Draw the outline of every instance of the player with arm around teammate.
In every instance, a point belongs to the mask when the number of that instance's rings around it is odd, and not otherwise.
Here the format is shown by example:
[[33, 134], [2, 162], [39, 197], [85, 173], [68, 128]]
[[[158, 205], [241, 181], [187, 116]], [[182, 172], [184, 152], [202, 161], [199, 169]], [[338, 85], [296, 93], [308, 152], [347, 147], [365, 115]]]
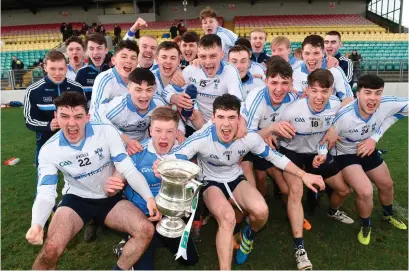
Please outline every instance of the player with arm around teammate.
[[113, 229], [130, 233], [131, 240], [124, 248], [124, 252], [114, 268], [128, 269], [136, 262], [148, 245], [154, 233], [153, 227], [141, 211], [128, 201], [122, 200], [120, 196], [107, 198], [103, 190], [104, 180], [113, 173], [115, 167], [127, 180], [129, 184], [146, 200], [150, 215], [160, 216], [154, 199], [147, 183], [142, 174], [136, 170], [126, 152], [122, 141], [116, 128], [109, 124], [95, 123], [88, 122], [89, 118], [86, 99], [84, 95], [76, 92], [66, 92], [53, 101], [57, 109], [55, 115], [62, 130], [49, 139], [41, 149], [39, 157], [39, 172], [38, 193], [32, 208], [32, 219], [31, 226], [26, 235], [26, 239], [32, 244], [39, 245], [43, 244], [43, 226], [50, 215], [57, 196], [58, 171], [62, 172], [64, 179], [63, 197], [51, 221], [45, 242], [33, 265], [33, 269], [55, 269], [58, 261], [68, 244], [81, 229], [88, 220], [95, 219]]
[[246, 224], [241, 233], [242, 241], [239, 249], [236, 254], [236, 263], [243, 264], [247, 259], [252, 249], [255, 236], [258, 231], [263, 228], [268, 218], [268, 208], [263, 198], [257, 190], [246, 181], [239, 162], [246, 153], [251, 152], [266, 159], [282, 169], [301, 178], [310, 189], [317, 190], [311, 185], [315, 184], [323, 190], [325, 185], [321, 177], [309, 174], [300, 169], [284, 156], [268, 147], [257, 133], [250, 133], [240, 139], [235, 139], [240, 121], [240, 99], [227, 93], [215, 99], [213, 106], [212, 125], [194, 134], [178, 147], [171, 152], [176, 158], [189, 159], [197, 154], [198, 164], [202, 169], [198, 179], [204, 183], [201, 191], [206, 205], [217, 221], [219, 226], [216, 238], [216, 245], [220, 269], [231, 269], [233, 245], [233, 232], [236, 222], [233, 205], [249, 216], [250, 224]]

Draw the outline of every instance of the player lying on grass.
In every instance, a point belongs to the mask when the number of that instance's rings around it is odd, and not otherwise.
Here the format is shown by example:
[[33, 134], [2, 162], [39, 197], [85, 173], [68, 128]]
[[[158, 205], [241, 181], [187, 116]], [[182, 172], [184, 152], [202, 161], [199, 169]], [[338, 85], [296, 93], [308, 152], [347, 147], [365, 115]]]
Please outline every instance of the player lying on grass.
[[122, 199], [120, 195], [108, 198], [103, 191], [103, 186], [106, 179], [113, 174], [115, 168], [127, 179], [132, 188], [140, 194], [147, 203], [147, 208], [152, 219], [157, 219], [161, 216], [157, 209], [155, 201], [144, 176], [135, 168], [127, 154], [124, 145], [116, 128], [108, 124], [88, 122], [89, 118], [86, 99], [84, 95], [76, 92], [65, 92], [53, 101], [56, 107], [55, 116], [61, 129], [41, 148], [39, 158], [39, 174], [38, 193], [32, 209], [32, 219], [31, 226], [26, 235], [26, 239], [33, 245], [43, 245], [43, 228], [54, 206], [57, 193], [58, 171], [63, 172], [65, 184], [62, 199], [51, 221], [45, 242], [33, 265], [33, 269], [56, 269], [57, 263], [69, 242], [73, 239], [87, 221], [94, 219], [99, 223], [103, 223], [110, 228], [130, 234], [130, 239], [124, 247], [123, 252], [114, 268], [129, 269], [136, 262], [148, 246], [154, 233], [154, 227], [140, 210], [130, 202]]
[[242, 230], [241, 235], [242, 241], [239, 249], [236, 254], [236, 263], [242, 264], [246, 261], [253, 247], [254, 238], [259, 230], [263, 228], [268, 218], [268, 208], [263, 198], [256, 188], [249, 184], [245, 179], [239, 162], [249, 151], [271, 162], [281, 169], [300, 177], [309, 189], [317, 190], [311, 185], [316, 184], [321, 190], [326, 186], [320, 176], [308, 174], [296, 166], [285, 156], [269, 148], [257, 133], [250, 133], [240, 139], [235, 139], [240, 122], [240, 99], [227, 93], [215, 99], [213, 106], [212, 125], [194, 134], [182, 144], [171, 151], [172, 156], [181, 159], [190, 159], [197, 154], [198, 164], [203, 168], [197, 179], [204, 183], [201, 191], [206, 205], [217, 221], [219, 226], [216, 238], [216, 245], [220, 268], [229, 270], [231, 266], [233, 246], [233, 233], [236, 222], [234, 206], [249, 216], [250, 224], [246, 224]]

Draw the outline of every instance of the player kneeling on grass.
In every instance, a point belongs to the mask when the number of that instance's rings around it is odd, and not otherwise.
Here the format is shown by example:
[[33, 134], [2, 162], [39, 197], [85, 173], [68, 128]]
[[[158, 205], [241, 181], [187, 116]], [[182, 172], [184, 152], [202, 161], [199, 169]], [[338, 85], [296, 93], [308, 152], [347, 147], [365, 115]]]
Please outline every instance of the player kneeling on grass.
[[394, 226], [399, 229], [406, 230], [407, 226], [402, 221], [397, 218], [392, 209], [392, 204], [394, 196], [393, 183], [387, 166], [375, 148], [376, 144], [386, 130], [394, 123], [398, 120], [408, 115], [408, 99], [391, 96], [382, 96], [384, 85], [384, 81], [380, 78], [374, 75], [366, 75], [359, 78], [358, 82], [357, 99], [339, 111], [336, 116], [333, 124], [341, 140], [336, 143], [336, 147], [332, 150], [335, 159], [339, 164], [346, 181], [353, 189], [356, 194], [356, 203], [359, 213], [362, 226], [358, 234], [358, 239], [361, 244], [368, 245], [370, 241], [371, 229], [371, 222], [370, 218], [373, 207], [373, 188], [370, 181], [372, 181], [378, 189], [378, 194], [379, 200], [383, 208], [383, 218]]
[[[160, 107], [152, 111], [150, 131], [151, 137], [142, 143], [142, 151], [131, 156], [135, 166], [144, 176], [147, 180], [152, 193], [155, 197], [159, 193], [161, 180], [153, 174], [152, 168], [155, 161], [163, 155], [166, 155], [173, 147], [178, 145], [176, 139], [178, 132], [178, 117], [177, 112], [167, 107]], [[172, 251], [173, 255], [177, 253], [178, 247], [180, 242], [180, 238], [167, 238], [155, 232], [154, 238], [149, 246], [137, 263], [133, 266], [134, 270], [154, 270], [154, 256], [156, 248], [160, 246], [161, 243]], [[128, 199], [146, 214], [146, 216], [150, 216], [146, 201], [129, 185], [127, 185], [124, 193], [126, 198]], [[104, 189], [109, 196], [115, 196], [118, 190], [123, 188], [125, 179], [120, 176], [114, 176], [109, 178], [105, 184]], [[199, 260], [195, 244], [189, 236], [187, 248], [187, 260], [183, 260], [183, 258], [179, 258], [182, 264], [192, 265], [196, 264]], [[118, 246], [122, 246], [125, 242], [123, 239]], [[116, 250], [117, 255], [121, 253], [120, 248]], [[148, 218], [153, 222], [160, 220], [154, 219]]]
[[115, 168], [127, 179], [129, 184], [148, 202], [147, 207], [151, 216], [156, 212], [156, 217], [160, 216], [155, 201], [144, 176], [134, 167], [131, 160], [127, 155], [122, 141], [117, 130], [112, 125], [88, 122], [89, 118], [86, 97], [82, 94], [69, 91], [54, 100], [56, 111], [55, 115], [61, 130], [51, 138], [46, 143], [40, 150], [39, 159], [38, 193], [32, 209], [32, 219], [31, 226], [26, 235], [26, 239], [32, 244], [39, 245], [43, 243], [43, 228], [54, 206], [57, 193], [58, 171], [62, 172], [65, 182], [62, 199], [51, 221], [45, 243], [35, 261], [32, 269], [56, 269], [57, 262], [62, 255], [69, 241], [73, 239], [87, 221], [93, 219], [113, 229], [129, 233], [131, 238], [124, 247], [123, 252], [114, 269], [129, 269], [139, 258], [148, 246], [154, 233], [154, 227], [138, 208], [128, 201], [122, 199], [120, 195], [108, 199], [103, 190], [103, 186], [106, 179], [113, 174]]
[[[107, 104], [101, 106], [99, 114], [103, 122], [112, 124], [122, 132], [121, 136], [127, 147], [128, 154], [133, 154], [142, 150], [140, 142], [149, 137], [149, 127], [151, 120], [151, 116], [154, 109], [160, 106], [165, 106], [166, 102], [157, 94], [155, 94], [155, 76], [150, 70], [142, 68], [137, 68], [129, 74], [127, 88], [128, 94], [115, 98]], [[182, 121], [179, 121], [178, 134], [184, 135], [184, 125]]]
[[310, 189], [316, 189], [311, 185], [316, 184], [323, 190], [325, 185], [320, 176], [308, 174], [296, 166], [285, 156], [269, 148], [257, 133], [250, 133], [240, 139], [236, 139], [240, 121], [240, 99], [228, 93], [216, 98], [213, 104], [212, 125], [197, 132], [190, 137], [182, 144], [171, 151], [172, 156], [182, 159], [190, 159], [196, 155], [202, 170], [199, 174], [198, 180], [204, 182], [201, 191], [206, 205], [217, 221], [219, 226], [216, 238], [216, 245], [220, 268], [230, 270], [231, 266], [233, 246], [233, 233], [236, 222], [234, 206], [249, 216], [250, 224], [245, 225], [241, 232], [241, 242], [240, 247], [236, 254], [236, 262], [243, 265], [252, 250], [255, 236], [266, 224], [268, 217], [268, 208], [263, 198], [256, 188], [246, 181], [239, 162], [249, 151], [269, 161], [281, 169], [300, 177]]
[[[331, 95], [333, 91], [332, 87], [334, 79], [330, 71], [322, 69], [317, 69], [308, 75], [308, 86], [306, 89], [307, 98], [299, 99], [287, 107], [283, 113], [282, 120], [287, 122], [295, 128], [295, 135], [289, 140], [285, 139], [280, 142], [280, 151], [288, 157], [298, 166], [305, 169], [309, 173], [321, 175], [326, 183], [334, 190], [330, 198], [330, 206], [327, 215], [343, 223], [352, 224], [354, 221], [343, 212], [338, 210], [349, 194], [349, 188], [344, 181], [341, 171], [334, 159], [328, 152], [327, 145], [320, 145], [320, 141], [322, 137], [331, 126], [333, 120], [340, 107], [341, 103], [337, 97]], [[288, 197], [287, 212], [291, 224], [294, 241], [295, 252], [298, 269], [312, 268], [312, 264], [308, 259], [307, 254], [304, 248], [303, 233], [303, 219], [304, 215], [302, 206], [303, 186], [301, 180], [295, 176], [284, 172], [284, 178], [287, 183], [289, 192]]]

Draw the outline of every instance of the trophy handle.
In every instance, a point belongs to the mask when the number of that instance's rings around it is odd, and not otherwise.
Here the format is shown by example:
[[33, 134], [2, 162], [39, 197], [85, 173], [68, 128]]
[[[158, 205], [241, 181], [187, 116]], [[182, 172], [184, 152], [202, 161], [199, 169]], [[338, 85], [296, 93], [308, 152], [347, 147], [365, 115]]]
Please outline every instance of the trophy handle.
[[195, 197], [196, 197], [199, 192], [201, 187], [203, 186], [201, 182], [194, 180], [196, 179], [192, 179], [185, 185], [185, 189], [189, 189], [189, 188], [193, 189], [194, 194], [193, 195], [192, 199], [193, 201]]

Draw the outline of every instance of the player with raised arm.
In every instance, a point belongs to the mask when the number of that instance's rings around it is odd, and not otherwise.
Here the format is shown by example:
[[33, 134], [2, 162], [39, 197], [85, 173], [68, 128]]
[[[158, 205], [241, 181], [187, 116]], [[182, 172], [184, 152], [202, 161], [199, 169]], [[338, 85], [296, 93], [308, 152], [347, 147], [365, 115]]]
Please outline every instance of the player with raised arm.
[[333, 124], [341, 140], [337, 142], [335, 147], [332, 151], [335, 159], [341, 167], [345, 180], [353, 189], [356, 195], [356, 203], [361, 222], [361, 228], [358, 234], [358, 239], [361, 244], [366, 245], [370, 244], [371, 228], [371, 215], [373, 207], [373, 182], [378, 190], [378, 197], [383, 209], [383, 218], [397, 228], [405, 231], [408, 227], [394, 214], [392, 206], [394, 195], [393, 183], [387, 166], [376, 149], [376, 143], [390, 126], [398, 120], [408, 116], [408, 99], [394, 96], [382, 96], [384, 87], [384, 81], [376, 75], [364, 75], [358, 79], [357, 99], [340, 110], [336, 116]]
[[[305, 90], [308, 85], [307, 76], [313, 71], [320, 68], [327, 69], [327, 62], [324, 59], [324, 40], [321, 36], [317, 35], [310, 35], [305, 38], [302, 44], [303, 62], [300, 67], [294, 70], [293, 77], [293, 86], [295, 90], [302, 94]], [[338, 97], [342, 102], [341, 107], [347, 104], [353, 100], [353, 96], [351, 88], [342, 69], [338, 66], [339, 67], [333, 67], [328, 69], [333, 75], [334, 79], [334, 95]]]
[[139, 51], [138, 45], [134, 41], [128, 40], [121, 40], [116, 46], [112, 60], [115, 66], [112, 68], [98, 75], [93, 86], [93, 93], [90, 105], [90, 110], [91, 120], [101, 121], [101, 117], [99, 114], [99, 107], [103, 104], [107, 103], [116, 97], [122, 96], [128, 92], [127, 88], [128, 78], [129, 74], [137, 67], [137, 62]]
[[235, 41], [237, 40], [238, 36], [233, 32], [227, 29], [220, 26], [218, 20], [216, 12], [209, 7], [207, 7], [200, 12], [200, 19], [202, 23], [202, 28], [206, 34], [215, 34], [219, 36], [221, 40], [222, 46], [223, 56], [223, 60], [227, 61], [228, 52], [231, 47], [235, 45]]
[[268, 208], [263, 198], [257, 190], [245, 180], [239, 161], [249, 152], [266, 159], [281, 169], [300, 177], [310, 189], [316, 190], [312, 185], [317, 185], [324, 190], [325, 184], [320, 176], [308, 174], [299, 168], [283, 155], [269, 148], [258, 133], [250, 133], [240, 139], [236, 139], [240, 120], [240, 101], [235, 95], [225, 94], [216, 98], [213, 105], [212, 125], [194, 134], [178, 147], [171, 151], [174, 157], [181, 159], [190, 159], [197, 154], [198, 164], [202, 169], [197, 180], [204, 182], [201, 191], [206, 205], [217, 221], [219, 225], [216, 237], [216, 245], [220, 268], [230, 270], [233, 250], [233, 232], [236, 222], [233, 205], [249, 216], [250, 225], [246, 223], [240, 234], [242, 241], [235, 257], [238, 264], [244, 264], [253, 248], [254, 239], [258, 231], [263, 228], [268, 218]]
[[33, 265], [33, 269], [55, 269], [58, 261], [68, 244], [76, 235], [87, 221], [93, 219], [113, 229], [129, 233], [131, 237], [114, 269], [128, 269], [136, 262], [148, 245], [154, 233], [154, 229], [152, 225], [139, 209], [127, 200], [122, 200], [120, 195], [108, 198], [104, 193], [103, 186], [106, 179], [113, 174], [115, 168], [126, 178], [130, 186], [142, 196], [147, 202], [147, 208], [152, 219], [158, 219], [160, 215], [153, 197], [145, 178], [133, 165], [131, 160], [127, 154], [123, 143], [116, 128], [109, 124], [95, 123], [88, 122], [89, 118], [86, 97], [82, 94], [70, 91], [53, 100], [56, 107], [55, 115], [61, 130], [51, 138], [47, 142], [41, 149], [39, 157], [39, 172], [38, 193], [33, 205], [31, 226], [26, 235], [26, 239], [32, 244], [43, 245], [43, 228], [54, 206], [57, 193], [58, 171], [62, 172], [65, 184], [62, 193], [62, 199], [51, 221], [45, 242]]

